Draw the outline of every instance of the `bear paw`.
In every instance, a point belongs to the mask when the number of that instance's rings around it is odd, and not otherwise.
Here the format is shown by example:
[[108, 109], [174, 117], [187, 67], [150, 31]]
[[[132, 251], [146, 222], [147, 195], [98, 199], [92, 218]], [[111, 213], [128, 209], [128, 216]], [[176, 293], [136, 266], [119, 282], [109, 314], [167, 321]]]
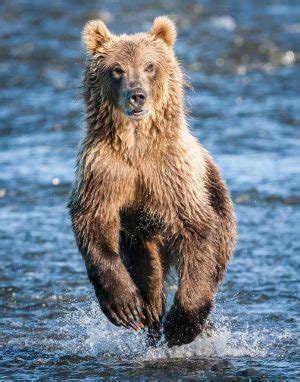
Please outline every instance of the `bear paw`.
[[103, 297], [96, 290], [96, 294], [103, 312], [110, 321], [117, 326], [122, 326], [126, 328], [132, 327], [136, 332], [144, 327], [142, 322], [145, 318], [143, 311], [143, 301], [139, 291], [137, 288], [118, 288], [113, 291], [115, 292], [110, 292], [108, 296]]
[[143, 321], [145, 325], [158, 331], [161, 325], [162, 319], [163, 314], [161, 309], [154, 305], [146, 303], [143, 311], [145, 315], [145, 320]]
[[164, 324], [164, 332], [167, 343], [169, 347], [178, 346], [192, 342], [204, 329], [206, 320], [210, 311], [211, 306], [204, 307], [196, 311], [190, 312], [185, 310], [181, 307], [177, 305], [173, 305], [170, 311], [167, 315]]
[[143, 320], [143, 324], [148, 327], [147, 340], [147, 345], [152, 347], [156, 347], [159, 343], [162, 336], [162, 330], [161, 328], [162, 324], [162, 320], [164, 313], [164, 296], [160, 297], [162, 298], [154, 299], [149, 303], [149, 298], [145, 297], [144, 302], [146, 298], [146, 300], [143, 311], [146, 318]]

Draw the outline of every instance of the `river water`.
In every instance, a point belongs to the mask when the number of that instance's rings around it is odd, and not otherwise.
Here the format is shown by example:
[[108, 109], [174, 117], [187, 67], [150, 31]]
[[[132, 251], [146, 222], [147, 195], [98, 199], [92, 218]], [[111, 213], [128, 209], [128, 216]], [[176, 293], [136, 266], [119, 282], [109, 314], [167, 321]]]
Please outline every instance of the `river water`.
[[[300, 237], [300, 174], [299, 165], [300, 143], [300, 74], [300, 3], [296, 1], [235, 1], [166, 1], [142, 0], [122, 1], [106, 0], [85, 2], [77, 0], [54, 1], [2, 0], [0, 6], [0, 239], [0, 378], [4, 380], [53, 380], [72, 379], [132, 381], [191, 380], [297, 380], [299, 365], [297, 356], [298, 332], [297, 328]], [[65, 206], [73, 177], [74, 160], [84, 124], [84, 111], [80, 94], [80, 83], [85, 61], [80, 42], [81, 29], [86, 21], [93, 18], [103, 18], [115, 33], [149, 30], [153, 17], [169, 13], [177, 23], [179, 34], [176, 50], [194, 88], [187, 93], [191, 128], [213, 155], [228, 182], [235, 203], [239, 226], [239, 240], [236, 252], [218, 296], [214, 319], [218, 328], [211, 338], [199, 338], [189, 345], [169, 349], [162, 345], [154, 350], [145, 346], [145, 334], [123, 330], [110, 325], [100, 311], [87, 278], [83, 262], [76, 249]], [[175, 286], [171, 283], [169, 289], [171, 294]]]

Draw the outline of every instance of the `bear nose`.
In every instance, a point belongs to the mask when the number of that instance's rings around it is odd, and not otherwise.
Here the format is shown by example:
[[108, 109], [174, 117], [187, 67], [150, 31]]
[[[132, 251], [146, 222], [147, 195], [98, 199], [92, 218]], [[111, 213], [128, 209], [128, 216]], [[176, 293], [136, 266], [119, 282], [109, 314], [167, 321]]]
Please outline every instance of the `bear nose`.
[[147, 96], [146, 91], [141, 88], [137, 88], [130, 90], [128, 93], [128, 100], [130, 105], [134, 108], [139, 108], [143, 106], [145, 104]]

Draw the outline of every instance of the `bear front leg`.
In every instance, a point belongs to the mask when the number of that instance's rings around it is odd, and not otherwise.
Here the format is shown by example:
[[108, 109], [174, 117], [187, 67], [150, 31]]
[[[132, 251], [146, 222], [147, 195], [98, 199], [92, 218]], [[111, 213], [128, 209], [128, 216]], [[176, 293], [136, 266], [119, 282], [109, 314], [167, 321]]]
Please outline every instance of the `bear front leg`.
[[213, 306], [214, 293], [216, 286], [216, 270], [218, 267], [213, 251], [214, 246], [211, 237], [211, 232], [209, 231], [200, 235], [193, 232], [185, 232], [183, 236], [180, 240], [178, 265], [179, 279], [178, 289], [175, 296], [173, 305], [166, 317], [164, 325], [164, 331], [168, 346], [180, 345], [190, 343], [201, 333], [205, 327], [206, 321]]
[[126, 269], [119, 254], [119, 238], [120, 226], [119, 217], [111, 218], [109, 222], [98, 216], [91, 213], [84, 212], [80, 213], [72, 214], [72, 223], [78, 246], [84, 258], [89, 278], [94, 287], [98, 301], [103, 312], [112, 323], [118, 326], [131, 327], [136, 330], [143, 328], [142, 319], [144, 319], [143, 308], [143, 301], [139, 290], [133, 281]]

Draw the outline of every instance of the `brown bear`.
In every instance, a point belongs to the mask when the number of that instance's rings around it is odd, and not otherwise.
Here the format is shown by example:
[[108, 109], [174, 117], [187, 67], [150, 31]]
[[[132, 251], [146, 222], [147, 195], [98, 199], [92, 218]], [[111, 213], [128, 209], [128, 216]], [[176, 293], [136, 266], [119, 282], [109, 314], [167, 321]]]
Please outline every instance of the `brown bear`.
[[[158, 338], [162, 326], [168, 346], [179, 345], [193, 341], [196, 336], [202, 332], [213, 305], [215, 293], [235, 246], [236, 226], [232, 203], [225, 184], [210, 155], [192, 135], [187, 125], [183, 90], [185, 82], [183, 74], [173, 50], [176, 37], [176, 27], [168, 17], [157, 17], [150, 32], [118, 36], [110, 32], [101, 20], [89, 21], [83, 31], [83, 40], [89, 57], [84, 82], [87, 123], [87, 129], [78, 155], [76, 176], [69, 202], [70, 215], [78, 247], [84, 259], [89, 277], [103, 312], [113, 324], [137, 330], [147, 326], [152, 339]], [[178, 272], [178, 288], [171, 308], [163, 321], [165, 310], [165, 297], [164, 282], [171, 265], [175, 266]]]

